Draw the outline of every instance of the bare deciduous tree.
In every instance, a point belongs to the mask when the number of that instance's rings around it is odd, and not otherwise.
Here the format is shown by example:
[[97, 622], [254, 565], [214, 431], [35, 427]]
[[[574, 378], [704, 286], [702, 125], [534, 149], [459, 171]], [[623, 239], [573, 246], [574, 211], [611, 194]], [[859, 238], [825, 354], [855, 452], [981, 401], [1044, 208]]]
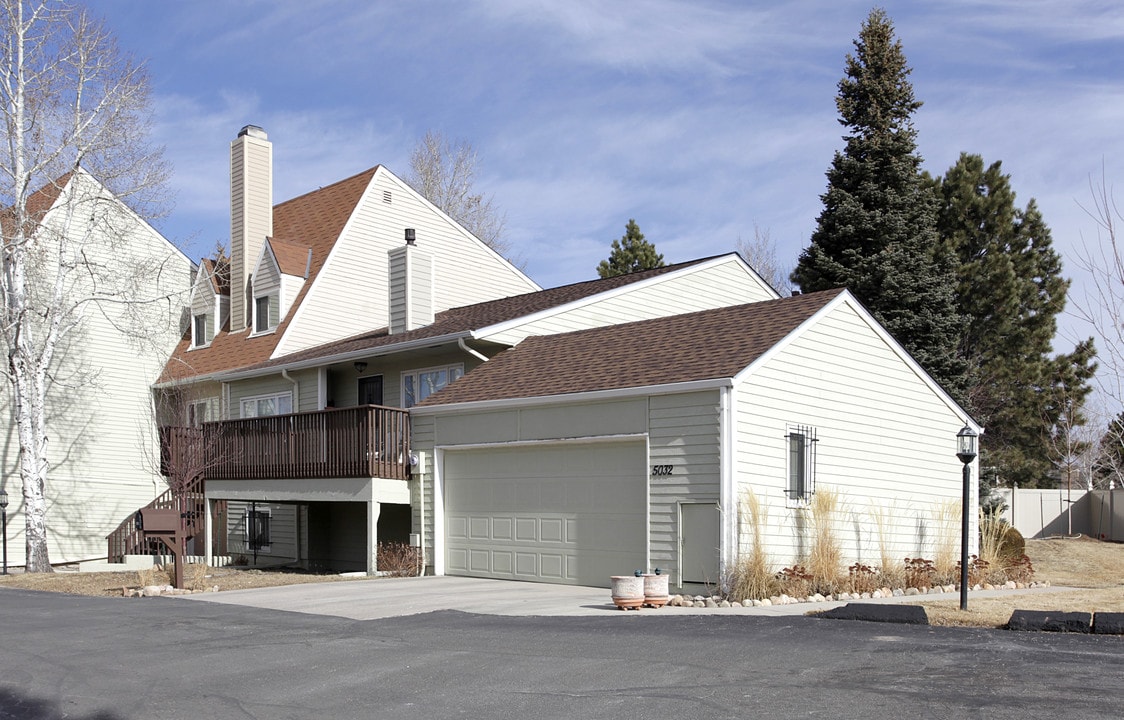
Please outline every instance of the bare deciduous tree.
[[793, 287], [790, 277], [792, 266], [782, 264], [777, 255], [777, 248], [768, 229], [761, 229], [755, 222], [752, 239], [738, 238], [735, 249], [757, 273], [779, 293], [783, 296], [791, 294]]
[[5, 138], [0, 148], [0, 200], [4, 205], [0, 290], [0, 337], [8, 362], [1, 372], [7, 380], [20, 451], [19, 462], [26, 530], [26, 569], [31, 572], [51, 571], [47, 544], [48, 412], [61, 347], [81, 334], [85, 318], [96, 314], [143, 344], [147, 333], [165, 334], [176, 329], [172, 297], [156, 292], [141, 298], [139, 289], [164, 288], [156, 279], [165, 269], [160, 259], [147, 259], [130, 251], [131, 235], [158, 201], [166, 171], [159, 152], [151, 150], [145, 141], [148, 121], [148, 84], [144, 70], [120, 53], [111, 34], [81, 8], [54, 1], [0, 0], [0, 117]]
[[1085, 297], [1074, 298], [1077, 315], [1092, 326], [1096, 334], [1098, 357], [1102, 370], [1097, 377], [1101, 391], [1120, 405], [1124, 405], [1124, 243], [1117, 235], [1117, 223], [1124, 218], [1105, 180], [1103, 170], [1100, 181], [1090, 180], [1092, 207], [1082, 207], [1095, 222], [1098, 230], [1095, 245], [1086, 242], [1077, 262], [1091, 278], [1091, 286], [1086, 288]]
[[514, 262], [511, 256], [513, 245], [505, 236], [506, 216], [493, 203], [492, 198], [473, 191], [478, 160], [477, 152], [471, 144], [461, 139], [452, 144], [442, 133], [430, 130], [411, 153], [410, 173], [406, 180], [414, 189], [496, 252]]

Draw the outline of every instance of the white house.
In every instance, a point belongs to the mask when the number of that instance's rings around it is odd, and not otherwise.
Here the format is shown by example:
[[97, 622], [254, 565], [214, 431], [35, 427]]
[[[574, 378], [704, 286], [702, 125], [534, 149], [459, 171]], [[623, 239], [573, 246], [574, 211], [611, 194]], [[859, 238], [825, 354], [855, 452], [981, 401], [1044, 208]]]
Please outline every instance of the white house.
[[[186, 326], [183, 312], [194, 269], [190, 260], [84, 170], [77, 170], [31, 196], [28, 206], [36, 209], [40, 229], [35, 241], [44, 260], [33, 272], [39, 283], [53, 283], [57, 267], [57, 234], [66, 234], [68, 250], [81, 269], [67, 274], [68, 302], [74, 309], [78, 324], [59, 344], [51, 371], [47, 405], [49, 475], [46, 488], [49, 557], [55, 564], [105, 556], [105, 537], [123, 518], [167, 487], [160, 473], [157, 438], [150, 389]], [[25, 544], [18, 441], [10, 388], [6, 384], [0, 398], [3, 475], [0, 484], [9, 495], [8, 564], [23, 565]]]

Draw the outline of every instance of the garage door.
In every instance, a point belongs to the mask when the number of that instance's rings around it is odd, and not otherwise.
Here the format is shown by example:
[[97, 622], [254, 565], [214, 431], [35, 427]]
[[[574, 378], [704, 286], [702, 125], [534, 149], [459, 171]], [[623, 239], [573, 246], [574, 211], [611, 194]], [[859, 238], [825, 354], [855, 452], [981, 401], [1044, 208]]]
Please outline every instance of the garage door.
[[607, 587], [611, 575], [629, 574], [646, 566], [647, 504], [647, 457], [643, 442], [527, 446], [515, 449], [481, 449], [445, 453], [444, 490], [446, 521], [446, 570], [449, 574]]

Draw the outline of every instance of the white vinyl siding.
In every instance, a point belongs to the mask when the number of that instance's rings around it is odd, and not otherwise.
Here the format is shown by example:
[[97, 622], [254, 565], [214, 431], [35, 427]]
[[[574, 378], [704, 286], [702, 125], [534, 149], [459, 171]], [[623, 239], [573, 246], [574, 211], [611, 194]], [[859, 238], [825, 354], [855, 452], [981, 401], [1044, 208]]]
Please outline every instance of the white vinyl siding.
[[701, 503], [716, 503], [720, 501], [719, 405], [718, 390], [694, 393], [651, 397], [649, 401], [650, 466], [669, 466], [671, 472], [652, 474], [650, 481], [651, 560], [653, 567], [660, 567], [677, 582], [680, 576], [678, 549], [679, 539], [679, 505], [684, 502]]
[[725, 262], [700, 268], [684, 274], [642, 283], [640, 287], [627, 287], [609, 297], [525, 323], [486, 337], [487, 340], [513, 345], [531, 335], [547, 335], [618, 324], [773, 299], [773, 295], [735, 258], [731, 258]]
[[[172, 301], [124, 307], [109, 302], [83, 316], [82, 329], [58, 346], [51, 371], [57, 382], [49, 389], [48, 406], [67, 411], [48, 413], [50, 477], [46, 492], [49, 552], [52, 562], [59, 563], [106, 556], [106, 535], [168, 487], [158, 472], [158, 443], [150, 388], [187, 327], [181, 311], [188, 305], [192, 276], [191, 263], [159, 234], [116, 201], [101, 200], [95, 209], [85, 205], [75, 209], [72, 237], [89, 238], [85, 220], [104, 211], [113, 215], [113, 239], [82, 239], [84, 252], [92, 262], [109, 269], [100, 290], [110, 289], [122, 266], [152, 268], [141, 291], [144, 297], [168, 296]], [[9, 392], [0, 397], [0, 436], [4, 448], [0, 455], [11, 503], [8, 508], [8, 561], [11, 566], [24, 565], [24, 519], [19, 491], [18, 442]], [[129, 327], [134, 312], [143, 315], [148, 329], [161, 331], [137, 343], [120, 329]], [[83, 379], [91, 368], [97, 371], [96, 382]], [[90, 183], [85, 175], [77, 175], [77, 182]], [[79, 285], [75, 292], [90, 292], [90, 288]], [[53, 223], [53, 210], [45, 222]]]
[[[380, 168], [360, 203], [274, 352], [275, 357], [352, 335], [361, 330], [386, 326], [388, 318], [388, 250], [404, 243], [404, 228], [416, 228], [417, 243], [433, 256], [435, 271], [433, 312], [536, 290], [537, 286], [481, 243], [466, 234], [449, 220], [422, 200], [384, 169]], [[384, 202], [384, 192], [391, 192], [391, 203]]]
[[[960, 464], [954, 453], [954, 438], [963, 423], [863, 320], [852, 308], [843, 303], [736, 386], [737, 430], [736, 476], [742, 493], [752, 490], [767, 508], [766, 542], [773, 560], [781, 566], [797, 561], [791, 550], [801, 547], [800, 516], [807, 511], [786, 506], [785, 492], [788, 487], [788, 429], [796, 423], [816, 428], [816, 491], [835, 490], [843, 508], [837, 529], [847, 563], [876, 561], [879, 553], [874, 514], [879, 507], [891, 521], [888, 528], [893, 558], [932, 556], [939, 532], [934, 510], [961, 497]], [[749, 542], [747, 529], [742, 542]]]
[[227, 517], [228, 551], [236, 564], [252, 564], [254, 555], [251, 538], [247, 536], [247, 520], [252, 510], [269, 516], [269, 542], [267, 546], [258, 548], [257, 556], [259, 565], [274, 564], [288, 560], [293, 561], [298, 560], [301, 554], [297, 545], [298, 516], [300, 509], [299, 505], [276, 503], [229, 501]]

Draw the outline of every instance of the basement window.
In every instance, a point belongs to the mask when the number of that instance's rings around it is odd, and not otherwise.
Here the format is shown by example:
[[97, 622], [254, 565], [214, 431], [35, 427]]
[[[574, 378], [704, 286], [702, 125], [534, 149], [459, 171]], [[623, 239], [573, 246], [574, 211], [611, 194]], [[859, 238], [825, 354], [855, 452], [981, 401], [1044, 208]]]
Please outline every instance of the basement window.
[[815, 428], [809, 426], [797, 425], [790, 426], [785, 437], [787, 444], [787, 475], [788, 481], [786, 491], [788, 505], [798, 507], [806, 505], [815, 491], [815, 470], [817, 437]]

